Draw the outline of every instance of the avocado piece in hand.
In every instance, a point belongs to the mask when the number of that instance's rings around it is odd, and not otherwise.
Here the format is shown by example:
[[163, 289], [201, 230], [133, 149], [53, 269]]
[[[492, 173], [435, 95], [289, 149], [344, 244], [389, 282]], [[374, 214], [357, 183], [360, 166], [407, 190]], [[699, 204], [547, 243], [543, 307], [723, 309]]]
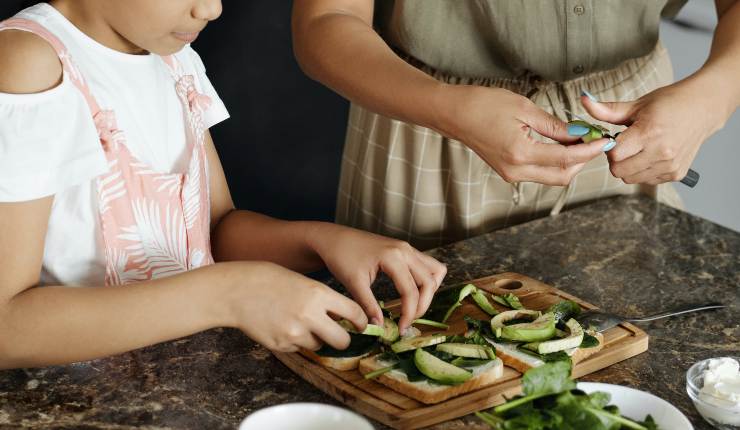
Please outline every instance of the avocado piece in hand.
[[603, 130], [596, 126], [585, 121], [581, 120], [574, 120], [567, 123], [570, 125], [576, 125], [588, 128], [590, 130], [586, 134], [581, 136], [581, 140], [585, 143], [588, 143], [594, 140], [602, 138], [604, 134]]
[[347, 320], [340, 320], [338, 322], [340, 326], [350, 333], [366, 335], [371, 336], [382, 337], [385, 332], [385, 328], [374, 324], [367, 324], [365, 329], [362, 333], [358, 332], [353, 323]]
[[384, 332], [380, 336], [381, 341], [386, 344], [390, 344], [394, 342], [399, 339], [400, 336], [398, 324], [390, 318], [386, 317], [383, 323]]

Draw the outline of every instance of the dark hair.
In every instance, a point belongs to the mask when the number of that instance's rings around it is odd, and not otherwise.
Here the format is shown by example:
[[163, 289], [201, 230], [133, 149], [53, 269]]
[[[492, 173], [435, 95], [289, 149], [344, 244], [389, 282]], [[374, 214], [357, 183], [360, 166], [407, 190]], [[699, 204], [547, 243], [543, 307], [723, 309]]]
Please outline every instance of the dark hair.
[[17, 11], [19, 11], [31, 6], [32, 6], [40, 2], [40, 0], [19, 0], [21, 1], [17, 1], [18, 5]]

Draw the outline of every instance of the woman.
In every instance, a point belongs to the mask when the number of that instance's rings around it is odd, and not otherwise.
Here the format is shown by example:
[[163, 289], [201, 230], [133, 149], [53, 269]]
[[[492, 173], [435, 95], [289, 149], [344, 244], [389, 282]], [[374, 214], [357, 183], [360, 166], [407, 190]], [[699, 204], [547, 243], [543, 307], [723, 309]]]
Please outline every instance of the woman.
[[[528, 220], [570, 205], [612, 195], [645, 192], [668, 204], [680, 207], [682, 203], [669, 182], [683, 178], [702, 143], [722, 126], [738, 105], [740, 62], [740, 5], [734, 0], [716, 0], [719, 23], [708, 62], [692, 76], [674, 84], [669, 56], [658, 40], [659, 17], [677, 12], [686, 0], [557, 1], [305, 0], [295, 3], [293, 17], [295, 55], [306, 73], [352, 100], [341, 174], [337, 211], [337, 222], [408, 240], [423, 249]], [[573, 146], [585, 130], [565, 125], [570, 113], [593, 119], [613, 131], [629, 126], [614, 142], [603, 140]]]

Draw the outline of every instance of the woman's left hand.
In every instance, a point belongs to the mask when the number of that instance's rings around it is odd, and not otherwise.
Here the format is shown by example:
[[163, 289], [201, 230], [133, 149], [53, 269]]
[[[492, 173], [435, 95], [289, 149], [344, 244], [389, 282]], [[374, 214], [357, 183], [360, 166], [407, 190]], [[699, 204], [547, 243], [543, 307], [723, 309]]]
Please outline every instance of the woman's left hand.
[[656, 184], [681, 180], [686, 174], [700, 147], [706, 139], [722, 127], [733, 111], [722, 104], [721, 97], [712, 96], [712, 91], [698, 79], [688, 79], [653, 91], [637, 100], [628, 102], [598, 102], [586, 95], [581, 96], [581, 103], [593, 118], [609, 123], [629, 126], [616, 139], [616, 146], [607, 153], [612, 174], [628, 184]]
[[401, 298], [402, 306], [399, 328], [403, 330], [411, 325], [412, 321], [425, 313], [446, 274], [446, 266], [435, 259], [417, 250], [406, 242], [330, 223], [317, 223], [309, 234], [308, 241], [338, 281], [342, 283], [365, 311], [372, 323], [379, 323], [384, 319], [381, 310], [371, 290], [371, 286], [380, 271], [384, 272], [391, 278]]

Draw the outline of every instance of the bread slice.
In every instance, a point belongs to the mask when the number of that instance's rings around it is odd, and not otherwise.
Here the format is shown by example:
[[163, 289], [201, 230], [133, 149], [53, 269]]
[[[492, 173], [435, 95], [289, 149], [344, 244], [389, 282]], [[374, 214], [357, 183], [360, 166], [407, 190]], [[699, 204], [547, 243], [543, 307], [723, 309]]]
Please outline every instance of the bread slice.
[[301, 348], [300, 353], [306, 357], [317, 363], [327, 367], [342, 371], [354, 370], [358, 367], [360, 360], [368, 356], [376, 351], [368, 352], [362, 355], [351, 357], [326, 357], [317, 355], [315, 352]]
[[575, 352], [571, 357], [572, 362], [574, 366], [580, 362], [585, 360], [591, 356], [597, 353], [603, 349], [605, 340], [603, 334], [598, 332], [592, 335], [599, 341], [599, 345], [594, 347], [588, 348], [578, 348]]
[[[545, 364], [544, 361], [532, 355], [522, 352], [518, 350], [516, 344], [511, 344], [495, 342], [489, 339], [486, 340], [495, 347], [496, 356], [500, 358], [506, 366], [513, 368], [521, 373], [523, 373], [532, 368]], [[577, 348], [571, 355], [571, 359], [573, 366], [603, 349], [604, 341], [603, 334], [597, 333], [593, 335], [599, 340], [599, 346], [588, 348]]]
[[[427, 381], [410, 382], [402, 371], [395, 369], [378, 376], [375, 380], [402, 394], [426, 404], [438, 403], [448, 399], [495, 383], [503, 374], [503, 362], [497, 358], [491, 362], [473, 369], [474, 377], [459, 385], [440, 385], [432, 384]], [[360, 360], [359, 371], [364, 375], [373, 371], [389, 366], [393, 364], [379, 359], [380, 354]]]

